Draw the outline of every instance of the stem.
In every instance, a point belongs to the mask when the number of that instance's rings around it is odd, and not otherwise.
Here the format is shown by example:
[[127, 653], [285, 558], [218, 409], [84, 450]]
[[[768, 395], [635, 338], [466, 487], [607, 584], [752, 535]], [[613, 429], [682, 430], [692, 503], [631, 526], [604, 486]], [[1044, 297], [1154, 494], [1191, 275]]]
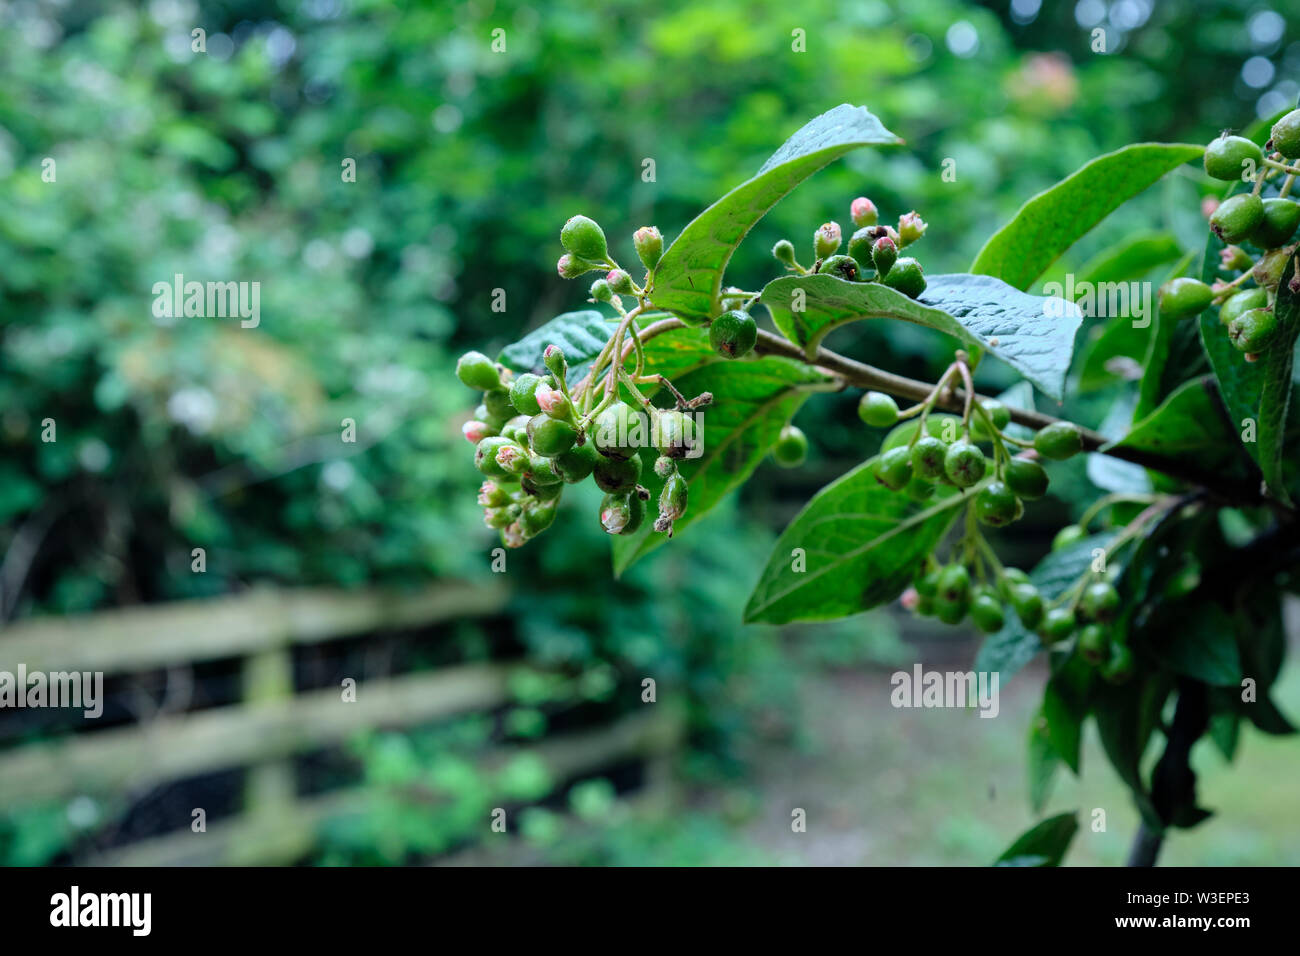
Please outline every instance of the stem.
[[1149, 829], [1145, 822], [1141, 822], [1132, 843], [1126, 865], [1130, 867], [1150, 867], [1154, 866], [1163, 842], [1163, 833]]

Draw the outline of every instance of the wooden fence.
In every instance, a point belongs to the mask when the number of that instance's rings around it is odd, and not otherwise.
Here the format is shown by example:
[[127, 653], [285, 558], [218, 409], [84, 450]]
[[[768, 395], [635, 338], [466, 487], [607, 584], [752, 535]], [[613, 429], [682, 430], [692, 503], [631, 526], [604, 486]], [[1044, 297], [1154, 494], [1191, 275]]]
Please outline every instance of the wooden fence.
[[[294, 862], [313, 848], [320, 826], [334, 816], [357, 811], [366, 796], [359, 788], [299, 799], [293, 756], [341, 743], [359, 731], [375, 728], [406, 728], [462, 714], [491, 711], [510, 702], [508, 664], [469, 664], [360, 682], [353, 702], [343, 704], [339, 687], [295, 692], [292, 648], [383, 630], [410, 629], [492, 614], [505, 606], [506, 590], [492, 586], [441, 583], [421, 592], [256, 589], [244, 595], [109, 611], [72, 618], [43, 618], [20, 623], [0, 632], [0, 671], [88, 671], [114, 675], [229, 658], [242, 658], [241, 702], [90, 733], [77, 733], [0, 752], [0, 809], [79, 794], [113, 794], [227, 769], [248, 768], [243, 810], [238, 816], [208, 823], [206, 833], [192, 833], [186, 818], [177, 831], [112, 850], [87, 862], [109, 865], [268, 864]], [[658, 704], [608, 727], [549, 737], [529, 747], [502, 747], [483, 756], [488, 768], [522, 752], [535, 753], [558, 784], [628, 759], [661, 764], [679, 740], [679, 718]]]

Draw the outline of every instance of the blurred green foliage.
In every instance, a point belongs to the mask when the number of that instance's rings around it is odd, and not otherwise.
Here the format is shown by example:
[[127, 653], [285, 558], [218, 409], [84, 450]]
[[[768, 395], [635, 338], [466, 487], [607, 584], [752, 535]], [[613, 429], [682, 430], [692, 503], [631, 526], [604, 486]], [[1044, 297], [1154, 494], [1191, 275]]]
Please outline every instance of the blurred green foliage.
[[[495, 535], [481, 525], [469, 449], [458, 432], [472, 399], [450, 373], [457, 353], [470, 347], [492, 352], [584, 297], [554, 275], [559, 224], [578, 211], [602, 221], [618, 255], [630, 256], [632, 229], [653, 222], [670, 238], [701, 209], [747, 176], [805, 119], [843, 101], [865, 104], [908, 141], [906, 148], [855, 153], [778, 206], [737, 254], [734, 281], [770, 274], [767, 249], [784, 235], [803, 247], [826, 218], [846, 224], [849, 199], [869, 194], [887, 221], [914, 207], [928, 219], [926, 269], [957, 272], [1021, 202], [1100, 152], [1143, 138], [1198, 141], [1276, 109], [1300, 56], [1247, 0], [1190, 5], [1129, 0], [972, 5], [949, 0], [762, 2], [492, 2], [396, 4], [378, 0], [96, 2], [0, 4], [0, 210], [0, 609], [7, 618], [228, 592], [254, 582], [356, 584], [486, 576]], [[700, 766], [735, 769], [754, 712], [779, 708], [793, 681], [779, 635], [739, 626], [739, 606], [757, 571], [752, 559], [814, 489], [868, 453], [849, 396], [817, 396], [800, 414], [819, 421], [810, 464], [798, 474], [765, 472], [733, 502], [615, 584], [590, 496], [566, 496], [591, 519], [557, 521], [552, 532], [509, 560], [522, 645], [533, 664], [618, 680], [648, 672], [687, 687]], [[151, 287], [180, 273], [188, 279], [261, 282], [261, 326], [243, 330], [235, 319], [155, 319]], [[927, 376], [947, 360], [939, 337], [921, 329], [857, 329], [830, 344], [900, 372]], [[434, 772], [400, 736], [365, 751], [368, 777]], [[381, 857], [437, 850], [454, 837], [396, 828]], [[813, 660], [855, 660], [863, 624], [829, 633]], [[1156, 193], [1138, 201], [1150, 227], [1189, 233], [1174, 205]], [[1115, 44], [1108, 55], [1093, 53], [1087, 23], [1099, 5]], [[1243, 61], [1265, 58], [1278, 78], [1264, 89], [1243, 82]], [[521, 708], [508, 724], [522, 738], [542, 732], [544, 711]], [[1122, 234], [1112, 221], [1076, 250], [1080, 264]], [[328, 860], [354, 860], [366, 832], [338, 835]], [[207, 574], [190, 573], [192, 547], [207, 549]], [[467, 772], [451, 759], [432, 765], [449, 780]], [[191, 52], [192, 29], [205, 29], [207, 53]], [[356, 422], [356, 444], [339, 440], [345, 418]], [[47, 418], [57, 425], [57, 442], [39, 440]], [[44, 159], [55, 160], [56, 181], [42, 181]], [[340, 176], [346, 159], [356, 160], [356, 182]], [[491, 310], [496, 289], [505, 290], [506, 311]], [[469, 775], [464, 804], [479, 810]], [[889, 630], [871, 647], [888, 654]]]

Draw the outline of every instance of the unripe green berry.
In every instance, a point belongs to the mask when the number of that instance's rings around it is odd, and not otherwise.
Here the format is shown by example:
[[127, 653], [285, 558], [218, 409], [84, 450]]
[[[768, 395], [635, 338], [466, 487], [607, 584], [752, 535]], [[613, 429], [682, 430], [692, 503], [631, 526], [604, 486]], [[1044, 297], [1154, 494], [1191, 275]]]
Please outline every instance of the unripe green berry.
[[1035, 461], [1023, 458], [1013, 458], [1007, 463], [1004, 473], [1004, 479], [1007, 485], [1018, 497], [1031, 500], [1041, 498], [1047, 491], [1049, 484], [1049, 477], [1045, 469]]
[[484, 393], [484, 403], [491, 419], [509, 419], [520, 413], [511, 402], [509, 391], [505, 388], [498, 387]]
[[872, 254], [872, 248], [876, 240], [874, 227], [866, 226], [855, 231], [850, 238], [847, 245], [847, 252], [859, 265], [860, 271], [864, 269], [875, 269]]
[[1005, 624], [1005, 614], [1001, 603], [993, 594], [984, 593], [978, 595], [972, 600], [970, 608], [970, 616], [973, 622], [979, 630], [985, 633], [992, 633], [1001, 630]]
[[533, 416], [539, 413], [541, 409], [534, 394], [536, 389], [543, 381], [540, 376], [530, 373], [523, 373], [512, 382], [509, 391], [510, 402], [521, 415]]
[[566, 253], [560, 257], [557, 263], [557, 272], [560, 277], [566, 279], [576, 278], [588, 272], [604, 268], [603, 264], [598, 262], [592, 262], [570, 253]]
[[1004, 568], [998, 581], [999, 591], [1004, 598], [1008, 599], [1013, 588], [1018, 585], [1031, 583], [1028, 574], [1019, 568], [1011, 567]]
[[899, 490], [906, 486], [912, 478], [912, 467], [910, 461], [910, 450], [903, 447], [889, 450], [882, 454], [878, 461], [876, 469], [876, 478], [879, 483], [892, 490]]
[[533, 395], [542, 413], [554, 418], [567, 421], [572, 419], [572, 407], [569, 399], [561, 390], [550, 387], [543, 381], [535, 388]]
[[1249, 254], [1239, 246], [1233, 245], [1226, 245], [1219, 253], [1221, 271], [1229, 272], [1238, 272], [1250, 269], [1254, 261]]
[[503, 436], [493, 436], [483, 439], [475, 448], [475, 466], [480, 472], [489, 477], [499, 477], [507, 474], [506, 469], [499, 464], [496, 455], [501, 448], [511, 446], [519, 448], [518, 444]]
[[902, 246], [909, 245], [923, 236], [929, 225], [914, 211], [910, 211], [899, 218], [898, 232]]
[[833, 275], [846, 281], [855, 282], [859, 279], [859, 270], [857, 261], [849, 255], [833, 255], [823, 260], [818, 270], [818, 274]]
[[512, 500], [508, 488], [499, 482], [488, 478], [481, 484], [477, 498], [477, 503], [486, 508], [498, 508], [509, 504]]
[[927, 284], [924, 278], [922, 268], [915, 258], [909, 257], [900, 257], [885, 275], [884, 284], [914, 299], [918, 298], [924, 291]]
[[1072, 546], [1087, 537], [1087, 533], [1084, 528], [1076, 524], [1071, 524], [1061, 528], [1054, 537], [1051, 547], [1051, 551], [1060, 551]]
[[685, 478], [679, 474], [674, 474], [667, 479], [662, 490], [658, 501], [660, 521], [672, 522], [685, 514], [687, 507], [689, 492], [688, 484]]
[[1114, 620], [1120, 605], [1120, 598], [1116, 589], [1109, 583], [1099, 581], [1091, 584], [1086, 588], [1079, 602], [1079, 609], [1086, 618], [1104, 623]]
[[512, 442], [497, 449], [495, 457], [498, 464], [505, 472], [512, 475], [519, 476], [529, 469], [531, 462], [531, 457], [526, 449]]
[[520, 414], [509, 419], [500, 430], [500, 434], [520, 444], [527, 443], [527, 426], [531, 416]]
[[1077, 646], [1080, 654], [1084, 660], [1093, 665], [1099, 664], [1108, 658], [1110, 641], [1108, 632], [1103, 625], [1096, 623], [1089, 623], [1082, 628], [1079, 635]]
[[962, 564], [950, 564], [941, 569], [938, 577], [936, 598], [942, 602], [953, 603], [968, 600], [971, 593], [971, 579], [968, 569]]
[[529, 469], [524, 473], [523, 480], [537, 486], [557, 486], [562, 483], [563, 478], [553, 458], [532, 454]]
[[895, 242], [886, 235], [875, 239], [871, 246], [871, 259], [878, 277], [883, 278], [888, 276], [898, 259], [898, 248]]
[[1005, 527], [1017, 518], [1017, 498], [1004, 482], [994, 481], [982, 489], [977, 495], [974, 502], [975, 514], [979, 522], [994, 527]]
[[591, 439], [597, 451], [606, 457], [617, 458], [629, 458], [635, 455], [638, 449], [646, 444], [648, 433], [645, 417], [623, 402], [614, 402], [600, 413], [592, 424]]
[[1244, 181], [1244, 174], [1248, 171], [1256, 171], [1262, 165], [1264, 156], [1262, 149], [1249, 139], [1239, 136], [1222, 135], [1207, 145], [1204, 155], [1204, 163], [1207, 174], [1214, 178], [1225, 181]]
[[654, 472], [657, 477], [665, 480], [677, 473], [677, 465], [674, 459], [665, 455], [661, 455], [656, 460], [654, 466]]
[[948, 446], [940, 439], [929, 434], [920, 436], [913, 447], [911, 459], [915, 473], [920, 478], [932, 481], [945, 475], [945, 462]]
[[589, 297], [596, 302], [607, 303], [612, 302], [613, 296], [613, 291], [608, 281], [604, 277], [594, 281], [591, 286], [589, 292]]
[[528, 441], [533, 451], [545, 457], [554, 457], [568, 451], [574, 446], [577, 433], [573, 426], [564, 421], [552, 418], [540, 412], [530, 419], [527, 428]]
[[808, 449], [808, 441], [802, 430], [791, 424], [787, 424], [781, 431], [771, 450], [772, 457], [776, 463], [782, 467], [791, 468], [800, 466], [806, 460]]
[[970, 602], [968, 598], [959, 601], [951, 602], [936, 600], [935, 605], [936, 615], [943, 623], [953, 626], [961, 624], [970, 608]]
[[1055, 607], [1046, 611], [1041, 624], [1041, 635], [1047, 644], [1057, 643], [1066, 639], [1074, 632], [1076, 625], [1075, 613], [1067, 607]]
[[1266, 252], [1261, 256], [1252, 269], [1251, 276], [1258, 286], [1266, 290], [1275, 292], [1278, 288], [1287, 263], [1291, 254], [1283, 248]]
[[842, 236], [839, 224], [834, 222], [827, 222], [818, 228], [814, 236], [814, 250], [816, 259], [824, 259], [834, 254], [841, 244]]
[[555, 376], [557, 383], [563, 383], [567, 374], [568, 368], [567, 360], [563, 351], [558, 345], [552, 343], [546, 346], [543, 356], [544, 363], [548, 370]]
[[874, 203], [866, 197], [858, 197], [852, 201], [850, 209], [851, 218], [855, 226], [859, 228], [875, 225], [878, 221], [878, 210]]
[[635, 489], [640, 477], [642, 466], [640, 457], [635, 456], [626, 459], [600, 458], [595, 462], [593, 469], [593, 477], [598, 487], [607, 493], [626, 492]]
[[912, 478], [902, 490], [905, 495], [911, 500], [919, 502], [927, 501], [934, 496], [936, 486], [932, 481], [918, 477], [914, 473]]
[[535, 536], [545, 530], [554, 520], [558, 507], [558, 498], [544, 501], [537, 501], [524, 507], [519, 520], [522, 529], [525, 535], [530, 538]]
[[511, 416], [493, 415], [488, 409], [486, 403], [481, 403], [476, 408], [474, 414], [474, 419], [485, 423], [490, 430], [490, 434], [499, 434], [504, 427]]
[[661, 258], [663, 249], [663, 236], [655, 226], [643, 226], [635, 231], [633, 238], [634, 247], [639, 259], [648, 271], [653, 271]]
[[959, 440], [948, 447], [945, 457], [945, 474], [956, 486], [964, 488], [973, 486], [983, 478], [986, 470], [986, 459], [982, 451], [973, 443], [963, 440]]
[[602, 528], [609, 534], [629, 535], [635, 532], [644, 520], [645, 504], [636, 492], [607, 494], [601, 503], [599, 515]]
[[1110, 651], [1109, 660], [1102, 666], [1101, 671], [1103, 678], [1109, 682], [1117, 684], [1123, 683], [1131, 678], [1135, 669], [1135, 661], [1131, 650], [1124, 644], [1112, 641]]
[[1300, 204], [1290, 199], [1276, 197], [1263, 200], [1264, 214], [1262, 220], [1250, 237], [1254, 244], [1265, 250], [1274, 249], [1287, 243], [1295, 233], [1300, 223]]
[[625, 270], [619, 269], [615, 269], [608, 272], [605, 278], [613, 292], [618, 294], [629, 295], [633, 293], [634, 289], [631, 277]]
[[739, 310], [729, 310], [714, 318], [709, 327], [709, 342], [715, 352], [729, 359], [739, 358], [749, 353], [753, 348], [757, 340], [757, 327], [753, 318], [746, 312]]
[[522, 508], [516, 504], [507, 506], [486, 508], [484, 514], [484, 522], [489, 528], [502, 529], [518, 520], [522, 512]]
[[927, 563], [919, 566], [913, 577], [913, 584], [916, 588], [919, 595], [927, 597], [935, 597], [938, 592], [939, 580], [942, 569], [937, 567], [932, 567]]
[[579, 215], [570, 218], [562, 228], [560, 239], [565, 250], [579, 258], [595, 262], [603, 262], [607, 257], [607, 243], [603, 232], [597, 223], [585, 216]]
[[1188, 316], [1197, 315], [1210, 305], [1214, 295], [1209, 285], [1196, 279], [1187, 276], [1173, 279], [1161, 286], [1158, 292], [1158, 304], [1162, 318], [1179, 319]]
[[1035, 630], [1042, 621], [1044, 614], [1044, 610], [1042, 598], [1036, 587], [1031, 584], [1017, 584], [1012, 587], [1008, 596], [1009, 601], [1023, 625], [1030, 630]]
[[1286, 114], [1277, 121], [1272, 128], [1270, 138], [1271, 148], [1279, 152], [1288, 159], [1300, 158], [1300, 108]]
[[789, 267], [793, 267], [795, 260], [795, 250], [793, 244], [788, 240], [782, 239], [775, 244], [772, 250], [773, 256], [781, 263]]
[[654, 445], [662, 454], [671, 458], [685, 458], [695, 446], [696, 439], [694, 418], [679, 411], [671, 409], [657, 412], [654, 421]]
[[1065, 460], [1079, 453], [1083, 448], [1082, 434], [1077, 426], [1068, 422], [1055, 422], [1038, 431], [1033, 442], [1035, 450], [1043, 457], [1052, 460]]
[[476, 351], [470, 351], [461, 356], [457, 363], [456, 373], [461, 382], [471, 388], [483, 391], [500, 388], [501, 384], [500, 377], [495, 365], [486, 355]]
[[1253, 288], [1238, 292], [1229, 297], [1220, 307], [1219, 316], [1221, 323], [1226, 326], [1243, 313], [1252, 309], [1265, 307], [1268, 303], [1268, 295], [1265, 289], [1259, 288]]
[[553, 456], [552, 460], [563, 481], [569, 484], [576, 484], [590, 476], [597, 461], [602, 460], [593, 443], [589, 441], [581, 445], [575, 445], [566, 452]]
[[1263, 218], [1264, 210], [1262, 200], [1253, 194], [1238, 194], [1222, 202], [1210, 218], [1210, 228], [1218, 238], [1227, 243], [1236, 243], [1249, 238]]
[[897, 404], [891, 396], [880, 392], [870, 391], [863, 394], [859, 402], [858, 413], [862, 421], [873, 427], [891, 427], [898, 421], [899, 411]]
[[[991, 420], [993, 428], [1001, 432], [1010, 422], [1011, 410], [995, 399], [982, 399], [976, 403]], [[972, 435], [978, 440], [992, 440], [993, 436], [983, 415], [973, 415], [971, 423]]]
[[1277, 323], [1275, 312], [1269, 308], [1256, 308], [1244, 312], [1231, 322], [1229, 329], [1229, 338], [1234, 347], [1246, 353], [1257, 353], [1265, 349], [1276, 335]]

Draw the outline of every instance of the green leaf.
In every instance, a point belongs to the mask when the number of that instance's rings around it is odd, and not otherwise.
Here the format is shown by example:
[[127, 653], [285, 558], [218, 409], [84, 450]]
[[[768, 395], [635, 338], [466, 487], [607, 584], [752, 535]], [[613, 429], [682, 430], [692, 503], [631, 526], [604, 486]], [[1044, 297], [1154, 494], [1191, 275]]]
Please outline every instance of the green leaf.
[[[1115, 536], [1114, 532], [1105, 532], [1082, 540], [1067, 548], [1049, 553], [1030, 574], [1031, 580], [1040, 591], [1045, 603], [1055, 600], [1079, 579], [1091, 566], [1094, 549], [1108, 547]], [[974, 665], [976, 672], [999, 672], [1002, 687], [1043, 647], [1038, 635], [1024, 627], [1012, 612], [1004, 628], [988, 637], [978, 651]], [[1108, 561], [1113, 565], [1124, 560], [1122, 552], [1118, 555], [1108, 555]]]
[[688, 323], [701, 324], [715, 314], [725, 268], [745, 235], [771, 207], [808, 177], [848, 151], [867, 145], [897, 144], [902, 142], [865, 108], [842, 104], [806, 124], [780, 147], [753, 178], [728, 193], [693, 220], [665, 251], [655, 271], [651, 298], [656, 307], [672, 311]]
[[1076, 282], [1082, 288], [1084, 284], [1093, 285], [1111, 282], [1127, 282], [1141, 279], [1157, 267], [1178, 259], [1183, 251], [1173, 235], [1167, 232], [1150, 232], [1131, 236], [1112, 248], [1104, 249], [1081, 267], [1076, 274]]
[[950, 488], [938, 487], [935, 498], [920, 504], [879, 484], [874, 473], [878, 459], [873, 457], [819, 491], [780, 536], [746, 606], [745, 621], [779, 624], [797, 620], [825, 620], [860, 613], [896, 597], [910, 581], [915, 568], [932, 551], [950, 527], [966, 497]]
[[777, 328], [791, 341], [803, 347], [811, 359], [822, 339], [832, 330], [850, 322], [871, 318], [897, 318], [944, 332], [972, 347], [986, 349], [1012, 367], [1050, 396], [1060, 401], [1081, 314], [1073, 304], [1020, 292], [1000, 280], [986, 276], [958, 274], [931, 276], [920, 300], [914, 300], [878, 282], [851, 282], [829, 275], [785, 276], [766, 285], [760, 299], [770, 310]]
[[[707, 391], [715, 396], [714, 404], [703, 410], [702, 453], [698, 458], [680, 460], [679, 471], [689, 482], [689, 499], [687, 513], [675, 523], [677, 534], [708, 512], [730, 491], [744, 482], [770, 448], [780, 431], [807, 397], [807, 389], [830, 382], [825, 374], [806, 365], [779, 356], [758, 359], [712, 362], [674, 379], [674, 385], [688, 398]], [[638, 533], [613, 538], [614, 572], [619, 575], [640, 557], [662, 544], [667, 535], [652, 531], [658, 495], [663, 483], [653, 472], [656, 450], [647, 447], [641, 453], [643, 467], [641, 482], [651, 493], [647, 517]], [[682, 356], [693, 355], [688, 338], [678, 337]]]
[[1124, 202], [1149, 187], [1169, 171], [1203, 154], [1202, 145], [1145, 143], [1132, 145], [1092, 160], [1069, 177], [1026, 202], [1011, 221], [989, 239], [972, 264], [971, 272], [999, 277], [1018, 289], [1026, 290], [1065, 250]]
[[1230, 687], [1238, 685], [1243, 675], [1233, 620], [1219, 605], [1207, 602], [1181, 602], [1172, 609], [1173, 613], [1161, 615], [1158, 625], [1145, 628], [1148, 646], [1154, 656], [1173, 672], [1194, 678], [1213, 687]]
[[1076, 812], [1070, 812], [1047, 818], [1024, 833], [997, 859], [995, 866], [1059, 866], [1078, 828]]
[[1056, 772], [1060, 765], [1061, 759], [1051, 742], [1047, 727], [1046, 719], [1041, 712], [1030, 721], [1027, 766], [1030, 805], [1034, 813], [1040, 813], [1046, 804]]
[[1159, 672], [1147, 681], [1114, 686], [1103, 682], [1097, 686], [1093, 704], [1093, 711], [1103, 748], [1116, 772], [1129, 787], [1139, 811], [1147, 823], [1158, 828], [1162, 826], [1141, 776], [1141, 762], [1170, 690], [1170, 679], [1165, 672]]
[[1077, 776], [1080, 770], [1082, 724], [1088, 712], [1089, 693], [1095, 669], [1077, 656], [1073, 656], [1066, 661], [1049, 680], [1044, 690], [1042, 713], [1047, 723], [1049, 742], [1056, 753]]
[[1208, 376], [1182, 385], [1155, 410], [1135, 425], [1124, 438], [1108, 443], [1102, 450], [1124, 449], [1139, 451], [1173, 465], [1183, 465], [1208, 475], [1234, 475], [1243, 477], [1247, 474], [1248, 463], [1226, 420], [1212, 381]]
[[[1089, 480], [1100, 489], [1113, 493], [1142, 494], [1152, 492], [1152, 483], [1147, 471], [1140, 465], [1098, 453], [1088, 453], [1086, 469]], [[1117, 439], [1122, 437], [1133, 417], [1133, 410], [1137, 403], [1136, 389], [1128, 388], [1121, 392], [1099, 428], [1100, 433], [1108, 439]]]
[[608, 318], [595, 310], [588, 309], [561, 314], [503, 349], [497, 358], [500, 363], [517, 372], [544, 372], [543, 353], [548, 345], [555, 344], [563, 348], [569, 368], [568, 381], [575, 383], [582, 377], [613, 334]]

